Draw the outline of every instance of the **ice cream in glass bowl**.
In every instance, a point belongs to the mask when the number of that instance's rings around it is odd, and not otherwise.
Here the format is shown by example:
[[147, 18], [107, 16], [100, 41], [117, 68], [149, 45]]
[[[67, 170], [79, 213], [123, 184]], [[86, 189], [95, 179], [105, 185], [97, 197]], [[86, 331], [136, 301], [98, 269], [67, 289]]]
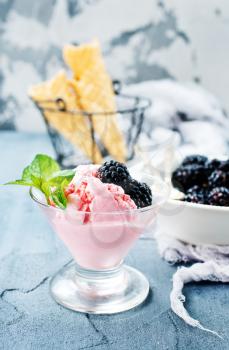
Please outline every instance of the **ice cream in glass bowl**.
[[[167, 191], [166, 185], [158, 178], [145, 174], [138, 175], [138, 179], [133, 179], [125, 165], [114, 161], [110, 161], [100, 165], [82, 165], [73, 170], [59, 170], [57, 165], [53, 166], [51, 174], [41, 175], [39, 184], [28, 172], [33, 171], [34, 165], [23, 172], [22, 178], [13, 183], [30, 185], [30, 196], [35, 201], [45, 214], [54, 231], [64, 243], [73, 257], [73, 261], [59, 271], [52, 279], [50, 285], [51, 294], [58, 303], [70, 309], [81, 312], [100, 314], [110, 314], [128, 310], [142, 303], [147, 297], [149, 290], [149, 282], [141, 272], [123, 263], [129, 251], [136, 241], [146, 228], [154, 222], [161, 206], [166, 201]], [[49, 165], [54, 164], [52, 159]]]

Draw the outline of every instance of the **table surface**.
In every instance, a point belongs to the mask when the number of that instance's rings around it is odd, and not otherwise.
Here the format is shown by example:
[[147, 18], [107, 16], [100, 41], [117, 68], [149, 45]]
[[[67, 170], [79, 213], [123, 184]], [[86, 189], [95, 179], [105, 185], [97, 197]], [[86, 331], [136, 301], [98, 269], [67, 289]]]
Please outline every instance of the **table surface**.
[[[177, 267], [169, 265], [159, 257], [154, 240], [148, 236], [142, 237], [136, 244], [126, 259], [128, 263], [142, 271], [150, 281], [151, 291], [146, 301], [140, 306], [127, 312], [114, 315], [86, 315], [68, 310], [56, 304], [49, 294], [49, 283], [50, 277], [71, 259], [67, 250], [59, 239], [55, 236], [42, 214], [29, 198], [27, 188], [11, 187], [0, 187], [0, 344], [0, 349], [20, 350], [35, 349], [71, 349], [78, 350], [82, 349], [113, 350], [121, 349], [125, 350], [134, 349], [152, 350], [161, 349], [193, 349], [197, 350], [206, 349], [229, 349], [229, 286], [225, 284], [208, 283], [192, 284], [185, 287], [186, 307], [192, 316], [201, 320], [202, 324], [217, 331], [223, 336], [222, 340], [213, 335], [191, 327], [187, 325], [173, 313], [170, 308], [169, 296], [171, 288], [171, 278]], [[30, 162], [36, 153], [47, 153], [53, 156], [53, 150], [46, 135], [17, 133], [11, 132], [0, 132], [0, 157], [1, 161], [0, 184], [19, 177], [24, 166]]]

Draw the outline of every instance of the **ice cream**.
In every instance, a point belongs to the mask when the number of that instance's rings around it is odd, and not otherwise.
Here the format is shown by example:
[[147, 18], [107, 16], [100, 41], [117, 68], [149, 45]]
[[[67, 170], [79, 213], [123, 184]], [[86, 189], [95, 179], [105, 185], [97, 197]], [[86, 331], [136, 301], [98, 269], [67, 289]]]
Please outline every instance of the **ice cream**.
[[150, 188], [145, 183], [141, 183], [132, 178], [127, 168], [124, 164], [115, 161], [105, 162], [102, 166], [96, 165], [82, 165], [72, 170], [60, 170], [58, 164], [52, 159], [45, 155], [37, 155], [31, 164], [22, 172], [22, 178], [11, 183], [35, 187], [43, 193], [43, 200], [31, 195], [40, 204], [42, 209], [48, 217], [55, 231], [63, 241], [73, 256], [76, 262], [83, 268], [97, 270], [113, 268], [119, 264], [126, 255], [133, 244], [143, 230], [154, 218], [156, 211], [151, 209], [152, 195]]
[[103, 183], [97, 176], [97, 172], [98, 166], [81, 166], [77, 169], [76, 174], [71, 182], [65, 191], [66, 196], [68, 202], [67, 211], [72, 210], [85, 212], [85, 218], [83, 222], [87, 223], [90, 217], [89, 213], [113, 212], [131, 209], [137, 209], [136, 205], [129, 195], [125, 194], [123, 188], [117, 185], [108, 183]]
[[85, 268], [92, 269], [105, 269], [112, 268], [121, 262], [135, 241], [143, 230], [146, 223], [142, 218], [143, 214], [138, 212], [136, 204], [121, 186], [111, 183], [106, 183], [102, 182], [98, 175], [99, 166], [95, 165], [84, 165], [77, 167], [75, 175], [71, 182], [65, 190], [65, 194], [67, 198], [67, 207], [64, 212], [60, 212], [53, 218], [52, 222], [55, 230], [71, 252], [78, 264]]
[[103, 183], [97, 176], [97, 172], [98, 166], [82, 166], [78, 167], [74, 178], [65, 191], [67, 199], [67, 207], [65, 212], [58, 213], [52, 221], [56, 231], [65, 243], [80, 266], [92, 269], [111, 268], [119, 263], [126, 254], [141, 231], [141, 225], [136, 224], [136, 217], [137, 213], [131, 213], [130, 210], [138, 208], [129, 195], [125, 194], [123, 188], [114, 184]]

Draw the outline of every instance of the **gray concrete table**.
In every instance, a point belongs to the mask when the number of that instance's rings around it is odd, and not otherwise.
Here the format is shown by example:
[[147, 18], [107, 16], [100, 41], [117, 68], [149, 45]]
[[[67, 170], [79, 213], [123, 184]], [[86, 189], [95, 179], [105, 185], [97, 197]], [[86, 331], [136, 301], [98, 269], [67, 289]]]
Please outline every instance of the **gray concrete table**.
[[[201, 319], [202, 323], [217, 331], [223, 336], [222, 340], [213, 335], [188, 326], [171, 311], [169, 301], [169, 295], [171, 288], [171, 278], [176, 268], [169, 265], [159, 257], [154, 241], [149, 238], [141, 238], [127, 258], [127, 262], [141, 270], [149, 279], [152, 290], [146, 302], [141, 306], [127, 312], [109, 316], [86, 315], [70, 311], [56, 304], [49, 294], [49, 279], [54, 273], [70, 260], [70, 256], [66, 249], [50, 228], [42, 214], [29, 198], [26, 188], [8, 187], [0, 187], [0, 349], [18, 350], [37, 349], [92, 349], [103, 350], [107, 349], [116, 350], [142, 349], [146, 350], [157, 349], [193, 349], [197, 350], [206, 349], [229, 349], [229, 286], [225, 285], [212, 283], [190, 284], [185, 289], [187, 307], [192, 316]], [[44, 152], [52, 155], [53, 151], [47, 137], [43, 135], [6, 132], [0, 132], [0, 183], [19, 177], [22, 168], [31, 160], [35, 154]]]

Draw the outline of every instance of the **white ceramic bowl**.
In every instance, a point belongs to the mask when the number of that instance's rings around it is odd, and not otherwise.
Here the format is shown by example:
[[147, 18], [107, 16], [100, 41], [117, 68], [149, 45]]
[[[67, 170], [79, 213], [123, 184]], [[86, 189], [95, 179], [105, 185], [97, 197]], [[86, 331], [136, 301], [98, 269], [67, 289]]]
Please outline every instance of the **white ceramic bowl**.
[[[191, 244], [208, 244], [229, 245], [229, 207], [210, 206], [210, 205], [191, 203], [173, 199], [169, 199], [161, 208], [158, 217], [158, 229], [163, 233]], [[140, 172], [138, 173], [149, 171], [150, 174], [153, 168], [155, 170], [155, 165], [147, 169], [147, 164], [137, 162], [132, 168], [132, 172]], [[182, 156], [178, 157], [174, 156], [172, 167], [174, 169], [179, 166]], [[228, 156], [223, 156], [215, 155], [208, 158], [217, 158], [223, 160], [228, 159]], [[172, 198], [175, 198], [172, 194]]]
[[[185, 242], [193, 244], [206, 244], [229, 245], [229, 207], [211, 206], [211, 205], [191, 203], [173, 199], [169, 199], [162, 209], [160, 215], [159, 219], [161, 231], [166, 233], [168, 235], [179, 239]], [[224, 160], [229, 158], [226, 156], [216, 156], [210, 156], [207, 158], [211, 159], [215, 158]], [[179, 166], [179, 162], [174, 163], [173, 170]]]
[[169, 199], [165, 205], [161, 209], [158, 218], [158, 222], [161, 233], [165, 233], [170, 236], [177, 238], [185, 242], [193, 244], [208, 244], [229, 245], [229, 207], [223, 207], [185, 202], [178, 200]]

